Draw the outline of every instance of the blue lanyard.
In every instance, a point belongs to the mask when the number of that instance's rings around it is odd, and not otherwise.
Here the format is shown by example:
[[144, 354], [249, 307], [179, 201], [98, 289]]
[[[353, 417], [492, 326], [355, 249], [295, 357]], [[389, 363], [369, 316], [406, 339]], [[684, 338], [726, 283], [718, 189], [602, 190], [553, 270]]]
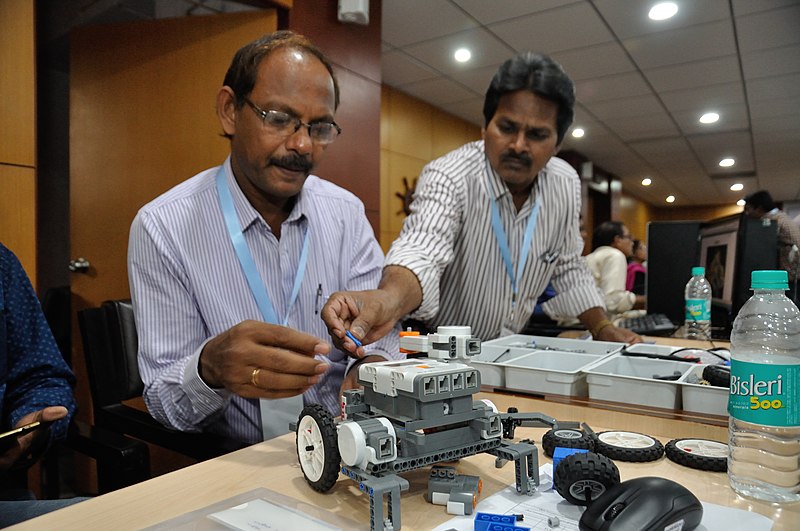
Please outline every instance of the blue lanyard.
[[[517, 266], [517, 270], [515, 275], [508, 243], [508, 239], [504, 230], [497, 204], [499, 198], [492, 198], [492, 227], [501, 252], [502, 257], [505, 264], [507, 274], [512, 283], [512, 308], [515, 306], [516, 302], [520, 279], [526, 264], [541, 204], [541, 199], [537, 197], [533, 208], [529, 216]], [[491, 194], [491, 183], [489, 183], [489, 190]]]
[[[264, 321], [273, 324], [277, 324], [278, 320], [265, 286], [258, 273], [256, 266], [244, 237], [235, 209], [231, 192], [228, 186], [223, 165], [219, 170], [216, 176], [216, 185], [223, 215], [227, 229], [237, 257], [250, 289]], [[308, 227], [304, 235], [304, 239], [299, 262], [286, 314], [282, 323], [285, 327], [292, 309], [296, 301], [305, 272], [308, 256], [309, 232]]]

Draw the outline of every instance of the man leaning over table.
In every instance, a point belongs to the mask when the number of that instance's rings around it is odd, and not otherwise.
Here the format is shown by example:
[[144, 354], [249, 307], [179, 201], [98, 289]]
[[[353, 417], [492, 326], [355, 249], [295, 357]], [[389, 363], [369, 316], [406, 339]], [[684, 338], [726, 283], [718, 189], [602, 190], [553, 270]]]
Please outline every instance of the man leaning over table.
[[333, 118], [339, 102], [339, 88], [329, 60], [303, 36], [281, 30], [243, 46], [234, 57], [217, 97], [217, 113], [225, 136], [230, 139], [231, 155], [221, 166], [201, 172], [141, 208], [131, 227], [128, 263], [132, 297], [139, 337], [139, 366], [145, 386], [144, 399], [151, 414], [163, 424], [185, 431], [208, 431], [249, 443], [287, 433], [289, 421], [297, 419], [303, 403], [319, 402], [334, 415], [339, 415], [339, 391], [356, 386], [356, 364], [400, 357], [396, 333], [351, 357], [322, 340], [328, 333], [318, 314], [328, 293], [338, 290], [361, 290], [376, 287], [384, 258], [367, 220], [362, 202], [348, 191], [309, 173], [341, 131]]
[[519, 332], [533, 311], [537, 298], [551, 281], [557, 295], [542, 305], [550, 317], [576, 316], [597, 340], [640, 342], [638, 335], [609, 323], [601, 296], [581, 254], [583, 243], [579, 231], [581, 188], [577, 173], [565, 161], [554, 157], [571, 123], [575, 99], [573, 83], [558, 63], [545, 56], [525, 51], [502, 64], [492, 80], [485, 97], [483, 140], [469, 143], [427, 165], [420, 176], [411, 208], [400, 235], [389, 251], [378, 290], [334, 293], [322, 311], [330, 332], [350, 351], [362, 352], [345, 334], [347, 330], [367, 344], [386, 335], [398, 320], [409, 314], [434, 331], [438, 325], [470, 325], [473, 333], [484, 340]]

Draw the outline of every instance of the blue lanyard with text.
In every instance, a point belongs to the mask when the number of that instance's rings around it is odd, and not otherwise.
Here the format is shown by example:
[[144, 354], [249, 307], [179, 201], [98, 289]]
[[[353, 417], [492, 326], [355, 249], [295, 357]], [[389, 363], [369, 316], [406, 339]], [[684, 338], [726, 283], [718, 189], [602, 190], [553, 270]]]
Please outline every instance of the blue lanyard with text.
[[[250, 289], [264, 321], [273, 324], [278, 324], [278, 320], [265, 286], [258, 273], [256, 266], [244, 237], [235, 209], [231, 192], [228, 186], [223, 165], [219, 170], [216, 176], [216, 185], [226, 226], [237, 257]], [[297, 298], [304, 275], [308, 256], [309, 230], [306, 229], [299, 262], [286, 314], [281, 324], [286, 326], [289, 316]]]
[[508, 240], [500, 217], [499, 209], [497, 205], [498, 198], [492, 199], [492, 226], [505, 264], [506, 270], [512, 284], [512, 309], [515, 305], [519, 286], [519, 282], [526, 264], [541, 204], [541, 199], [537, 197], [533, 208], [529, 216], [522, 246], [520, 250], [519, 261], [517, 265], [517, 270], [515, 275], [508, 244]]

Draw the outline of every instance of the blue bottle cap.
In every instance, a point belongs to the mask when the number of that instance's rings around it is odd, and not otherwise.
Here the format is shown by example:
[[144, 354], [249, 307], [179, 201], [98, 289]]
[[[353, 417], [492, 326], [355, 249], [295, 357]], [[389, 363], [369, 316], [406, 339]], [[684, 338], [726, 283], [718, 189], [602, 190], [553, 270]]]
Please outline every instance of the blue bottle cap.
[[767, 289], [788, 290], [788, 273], [784, 270], [757, 270], [751, 272], [751, 289]]
[[705, 271], [705, 268], [700, 266], [695, 266], [697, 267], [692, 267], [691, 274], [692, 272], [692, 276], [703, 275], [704, 275]]

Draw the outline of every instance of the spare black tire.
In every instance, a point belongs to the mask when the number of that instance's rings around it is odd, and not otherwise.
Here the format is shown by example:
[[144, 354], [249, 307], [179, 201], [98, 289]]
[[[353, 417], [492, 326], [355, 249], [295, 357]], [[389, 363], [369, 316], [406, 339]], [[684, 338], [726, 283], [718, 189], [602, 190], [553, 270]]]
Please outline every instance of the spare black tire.
[[594, 440], [590, 435], [578, 429], [551, 429], [542, 436], [542, 449], [546, 456], [552, 458], [556, 447], [586, 449], [592, 451], [594, 448]]
[[730, 367], [721, 365], [708, 365], [703, 369], [702, 378], [707, 381], [711, 386], [729, 388], [730, 386]]
[[556, 491], [569, 502], [573, 504], [586, 506], [620, 482], [619, 470], [613, 462], [606, 457], [593, 452], [571, 454], [559, 462], [553, 474], [553, 480]]
[[665, 453], [668, 459], [681, 465], [705, 471], [725, 472], [727, 468], [728, 444], [718, 441], [702, 439], [683, 438], [670, 440], [665, 447]]

